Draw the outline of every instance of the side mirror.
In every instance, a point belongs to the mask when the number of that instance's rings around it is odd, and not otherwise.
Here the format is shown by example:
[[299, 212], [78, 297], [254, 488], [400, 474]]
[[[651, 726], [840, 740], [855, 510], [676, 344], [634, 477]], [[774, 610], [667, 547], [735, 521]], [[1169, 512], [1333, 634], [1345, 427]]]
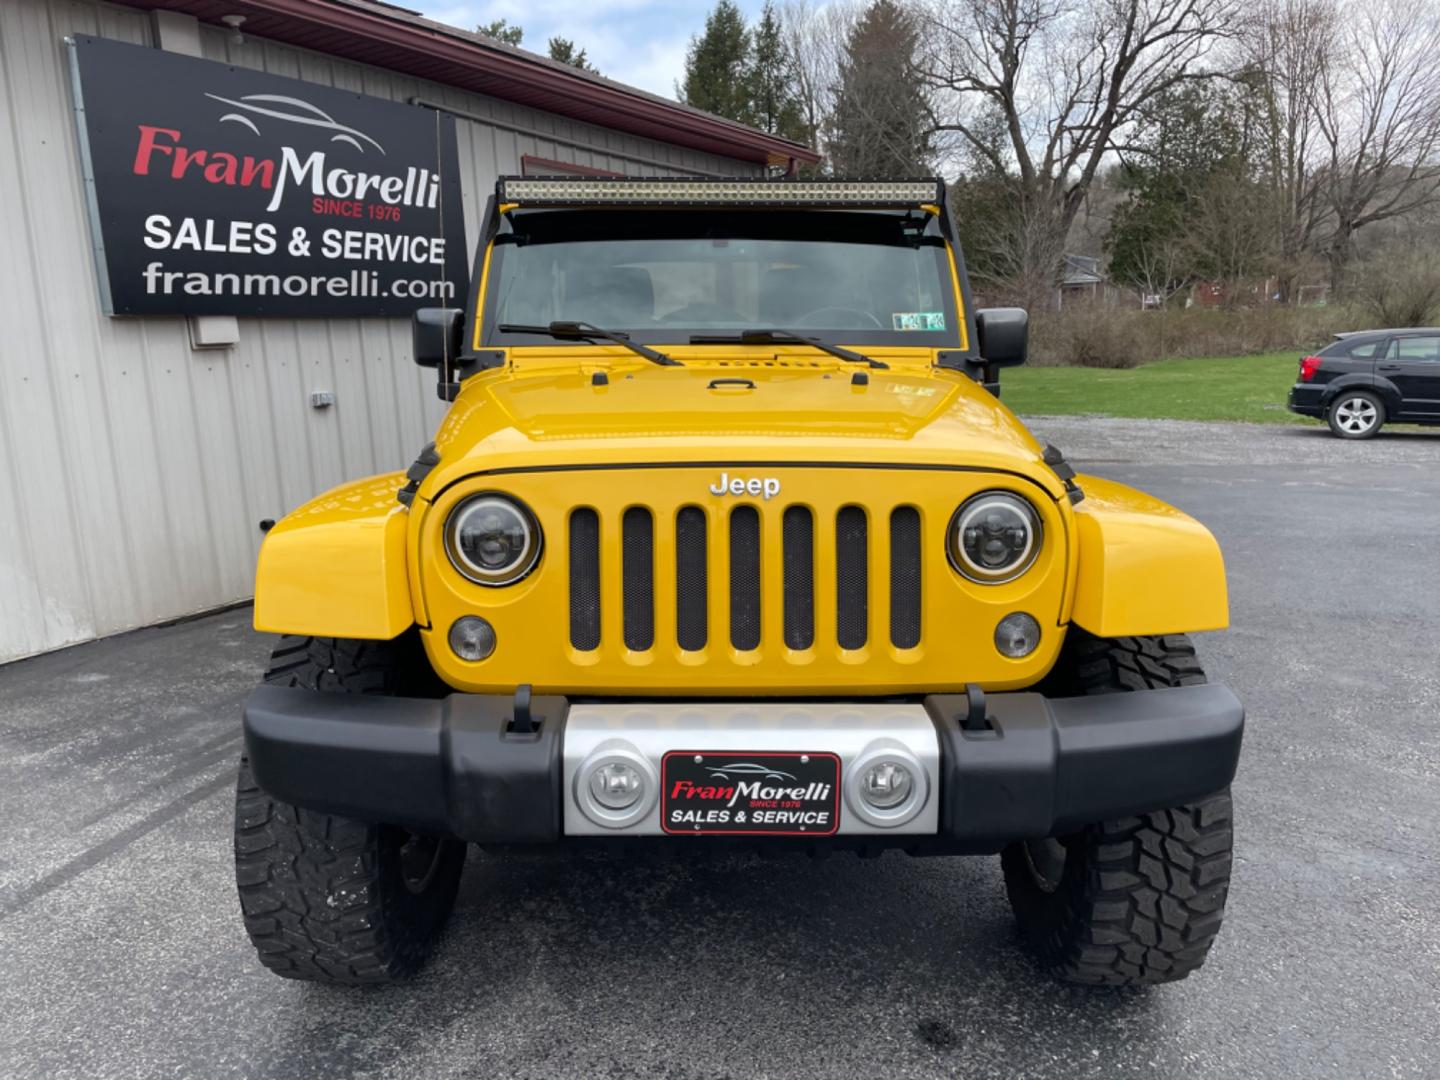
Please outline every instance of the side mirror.
[[412, 320], [412, 349], [415, 363], [420, 366], [438, 368], [447, 371], [454, 368], [460, 355], [464, 313], [460, 308], [422, 308], [415, 311]]
[[990, 308], [976, 311], [976, 325], [978, 352], [987, 368], [1018, 366], [1025, 364], [1028, 353], [1028, 313], [1022, 308]]

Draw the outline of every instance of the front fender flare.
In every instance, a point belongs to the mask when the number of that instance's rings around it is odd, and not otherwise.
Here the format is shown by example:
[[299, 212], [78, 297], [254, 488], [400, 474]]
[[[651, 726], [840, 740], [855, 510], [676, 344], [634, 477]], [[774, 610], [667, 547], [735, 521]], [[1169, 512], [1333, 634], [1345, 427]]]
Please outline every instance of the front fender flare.
[[1099, 638], [1221, 630], [1228, 625], [1228, 596], [1223, 558], [1215, 538], [1204, 526], [1176, 508], [1126, 485], [1084, 474], [1076, 478], [1086, 497], [1074, 510], [1079, 563], [1071, 620]]
[[287, 515], [270, 530], [262, 544], [256, 571], [254, 625], [261, 632], [382, 640], [393, 639], [415, 622], [406, 564], [408, 512], [395, 497], [406, 480], [404, 472], [372, 477], [336, 487]]

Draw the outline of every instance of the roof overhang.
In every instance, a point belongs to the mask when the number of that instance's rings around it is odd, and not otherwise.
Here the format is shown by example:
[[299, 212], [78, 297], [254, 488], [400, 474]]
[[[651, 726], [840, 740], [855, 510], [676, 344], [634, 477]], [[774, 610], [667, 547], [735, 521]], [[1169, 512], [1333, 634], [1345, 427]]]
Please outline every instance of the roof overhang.
[[123, 0], [134, 7], [178, 11], [218, 25], [224, 15], [245, 15], [244, 33], [415, 76], [626, 133], [739, 160], [775, 165], [819, 162], [819, 155], [808, 147], [466, 31], [424, 19], [416, 12], [371, 0]]

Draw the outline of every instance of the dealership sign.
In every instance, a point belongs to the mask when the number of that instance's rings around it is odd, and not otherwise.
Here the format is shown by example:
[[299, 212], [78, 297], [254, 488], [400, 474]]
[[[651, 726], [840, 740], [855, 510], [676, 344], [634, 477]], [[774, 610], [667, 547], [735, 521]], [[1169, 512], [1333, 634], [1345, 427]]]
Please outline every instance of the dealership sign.
[[220, 314], [281, 316], [402, 315], [424, 306], [454, 306], [463, 293], [467, 270], [454, 120], [431, 110], [115, 41], [77, 36], [74, 47], [77, 107], [102, 295], [109, 315]]

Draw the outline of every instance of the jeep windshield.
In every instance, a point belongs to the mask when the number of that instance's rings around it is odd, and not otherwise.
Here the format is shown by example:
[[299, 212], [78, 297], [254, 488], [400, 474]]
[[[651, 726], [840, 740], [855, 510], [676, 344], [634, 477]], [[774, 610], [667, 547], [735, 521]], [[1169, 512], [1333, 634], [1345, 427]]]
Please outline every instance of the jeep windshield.
[[505, 215], [490, 258], [482, 323], [484, 345], [554, 344], [554, 337], [504, 330], [515, 326], [544, 326], [556, 320], [591, 323], [650, 344], [686, 344], [694, 337], [733, 337], [758, 328], [781, 328], [834, 344], [955, 347], [959, 340], [956, 294], [948, 253], [934, 215], [924, 211], [779, 211], [723, 208], [719, 209], [514, 210]]

